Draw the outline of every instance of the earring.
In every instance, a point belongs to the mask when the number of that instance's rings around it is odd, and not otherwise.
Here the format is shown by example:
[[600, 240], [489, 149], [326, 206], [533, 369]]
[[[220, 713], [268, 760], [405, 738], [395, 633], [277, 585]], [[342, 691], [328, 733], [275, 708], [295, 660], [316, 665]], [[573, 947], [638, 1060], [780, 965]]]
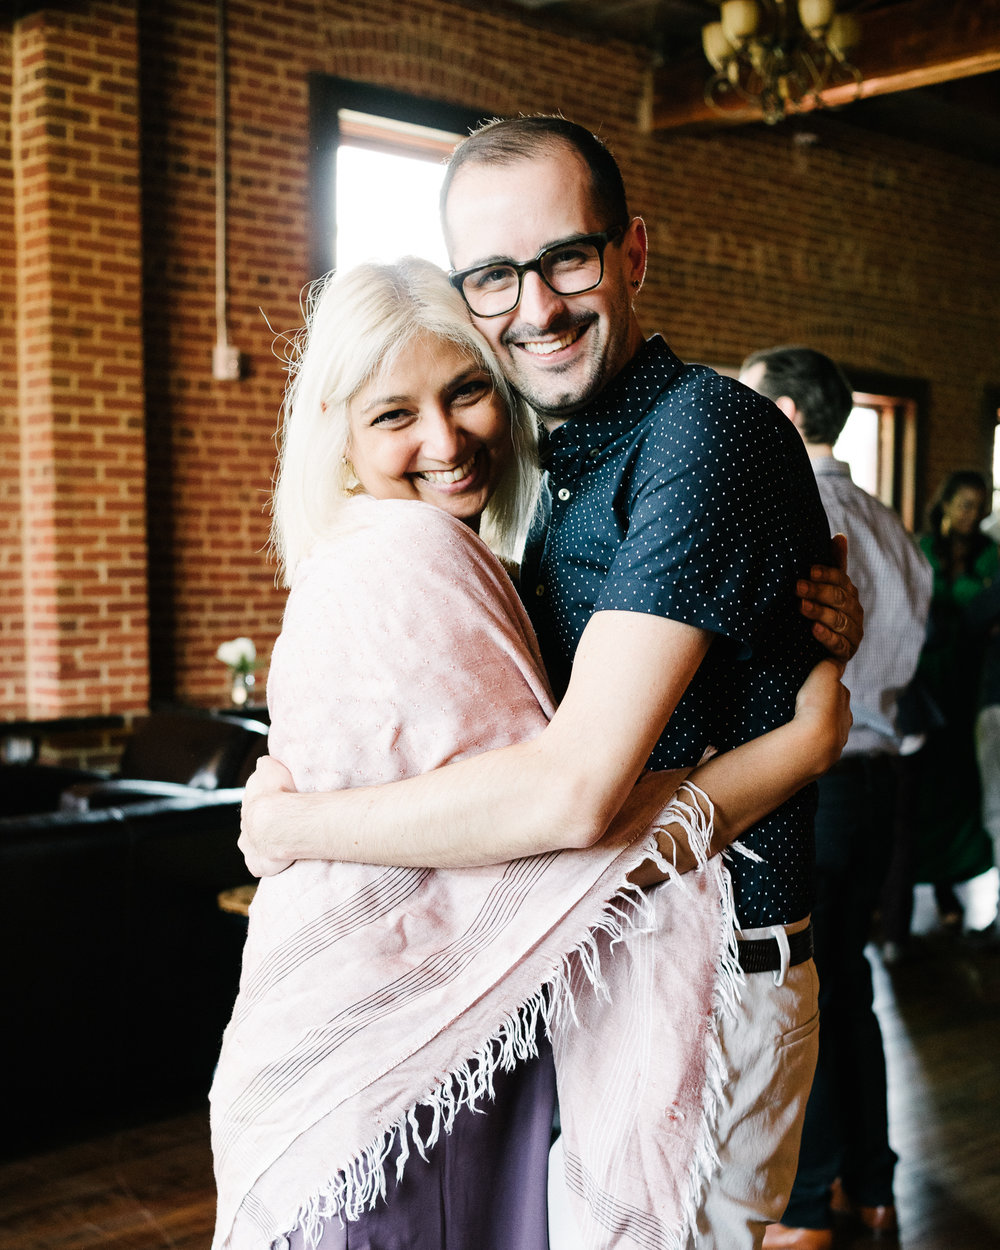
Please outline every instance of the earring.
[[361, 484], [358, 478], [353, 464], [345, 452], [341, 458], [343, 469], [344, 488], [346, 494], [351, 495], [359, 492]]
[[632, 281], [632, 286], [637, 293], [640, 288], [641, 284], [640, 280], [636, 279]]

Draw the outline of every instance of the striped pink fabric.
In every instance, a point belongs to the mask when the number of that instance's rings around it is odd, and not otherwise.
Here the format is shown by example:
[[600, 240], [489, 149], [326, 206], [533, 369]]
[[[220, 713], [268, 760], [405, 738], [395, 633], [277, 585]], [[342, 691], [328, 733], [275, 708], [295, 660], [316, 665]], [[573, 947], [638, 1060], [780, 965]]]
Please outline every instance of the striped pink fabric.
[[[714, 1163], [713, 1122], [724, 1079], [716, 1033], [717, 1013], [737, 991], [728, 875], [717, 860], [643, 895], [627, 886], [626, 874], [656, 849], [654, 829], [685, 775], [660, 773], [644, 777], [600, 848], [543, 855], [486, 868], [440, 871], [309, 862], [252, 864], [263, 876], [252, 910], [240, 989], [212, 1089], [212, 1127], [218, 1189], [216, 1249], [267, 1250], [295, 1227], [310, 1232], [333, 1210], [349, 1219], [381, 1196], [386, 1155], [395, 1143], [412, 1143], [414, 1106], [426, 1102], [436, 1109], [434, 1139], [462, 1105], [489, 1098], [491, 1072], [530, 1053], [538, 1016], [548, 1020], [556, 1058], [569, 1184], [583, 1247], [673, 1248], [682, 1245]], [[323, 542], [298, 571], [270, 670], [271, 752], [289, 766], [301, 790], [320, 790], [397, 780], [541, 732], [553, 708], [529, 623], [503, 569], [469, 528], [426, 504], [351, 500], [338, 533]], [[698, 807], [676, 798], [668, 814], [688, 821], [692, 841], [706, 847], [710, 830]]]

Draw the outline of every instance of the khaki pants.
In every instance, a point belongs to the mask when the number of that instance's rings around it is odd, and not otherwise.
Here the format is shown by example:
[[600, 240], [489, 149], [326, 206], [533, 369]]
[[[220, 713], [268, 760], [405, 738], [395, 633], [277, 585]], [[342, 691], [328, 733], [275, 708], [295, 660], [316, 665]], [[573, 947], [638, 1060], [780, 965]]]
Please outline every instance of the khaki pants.
[[737, 1012], [722, 1018], [720, 1034], [729, 1071], [725, 1103], [720, 1113], [717, 1136], [721, 1169], [711, 1181], [690, 1250], [759, 1250], [766, 1225], [781, 1219], [795, 1178], [804, 1113], [816, 1064], [818, 1044], [817, 974], [812, 960], [788, 969], [784, 985], [776, 985], [774, 972], [748, 974]]

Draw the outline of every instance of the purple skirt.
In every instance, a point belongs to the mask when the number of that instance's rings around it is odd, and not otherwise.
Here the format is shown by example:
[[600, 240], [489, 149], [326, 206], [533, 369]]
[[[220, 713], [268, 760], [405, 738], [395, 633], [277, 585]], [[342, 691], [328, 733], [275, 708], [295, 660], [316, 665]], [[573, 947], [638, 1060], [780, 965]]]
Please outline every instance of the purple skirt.
[[[547, 1207], [547, 1171], [555, 1102], [555, 1075], [549, 1043], [540, 1038], [538, 1058], [519, 1064], [514, 1071], [495, 1075], [496, 1098], [479, 1113], [464, 1108], [457, 1114], [451, 1134], [443, 1134], [425, 1160], [412, 1150], [400, 1183], [396, 1185], [393, 1161], [388, 1161], [389, 1187], [387, 1199], [355, 1221], [342, 1223], [338, 1216], [327, 1220], [317, 1250], [513, 1250], [548, 1250]], [[297, 1229], [288, 1239], [289, 1250], [306, 1250], [303, 1234]]]

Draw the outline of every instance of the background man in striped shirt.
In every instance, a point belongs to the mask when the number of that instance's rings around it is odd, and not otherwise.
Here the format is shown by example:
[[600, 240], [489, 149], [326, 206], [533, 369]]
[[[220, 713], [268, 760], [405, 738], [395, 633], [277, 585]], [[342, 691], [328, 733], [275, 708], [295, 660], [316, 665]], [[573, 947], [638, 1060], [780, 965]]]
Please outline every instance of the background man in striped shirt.
[[807, 1107], [797, 1175], [783, 1223], [768, 1226], [764, 1249], [825, 1250], [832, 1245], [831, 1186], [840, 1177], [853, 1215], [872, 1232], [896, 1229], [892, 1184], [896, 1157], [888, 1141], [885, 1063], [881, 1032], [872, 1007], [872, 978], [864, 949], [891, 849], [895, 784], [894, 762], [901, 740], [896, 728], [896, 699], [913, 676], [923, 643], [932, 583], [931, 567], [894, 512], [852, 482], [849, 466], [833, 457], [833, 449], [853, 406], [852, 391], [840, 368], [825, 355], [805, 347], [778, 347], [754, 353], [742, 365], [740, 380], [774, 402], [794, 424], [806, 446], [832, 530], [848, 536], [849, 571], [865, 610], [865, 644], [848, 664], [843, 679], [850, 691], [854, 723], [840, 763], [819, 780], [819, 804], [816, 818], [817, 878], [813, 919], [821, 1021], [818, 1065]]

